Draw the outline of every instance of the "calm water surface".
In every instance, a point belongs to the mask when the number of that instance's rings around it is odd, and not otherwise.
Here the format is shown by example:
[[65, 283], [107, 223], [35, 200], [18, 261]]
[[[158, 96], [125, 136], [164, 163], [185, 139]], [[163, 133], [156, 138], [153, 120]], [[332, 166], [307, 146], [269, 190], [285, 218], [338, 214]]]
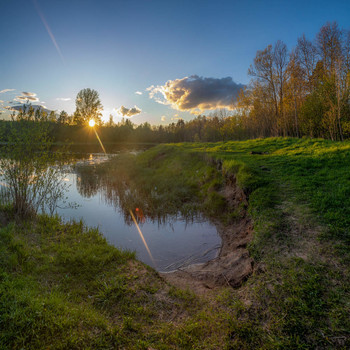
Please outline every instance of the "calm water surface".
[[[131, 220], [125, 221], [125, 215], [117, 202], [112, 203], [105, 196], [106, 191], [90, 181], [83, 181], [74, 169], [65, 174], [65, 180], [70, 186], [67, 194], [69, 202], [75, 202], [79, 208], [57, 209], [58, 214], [66, 220], [73, 219], [77, 220], [82, 219], [87, 226], [98, 227], [109, 243], [120, 248], [136, 251], [137, 258], [160, 271], [170, 271], [182, 266], [211, 260], [217, 255], [221, 240], [214, 225], [209, 222], [199, 218], [193, 219], [189, 222], [180, 217], [167, 217], [164, 223], [154, 222], [149, 218], [143, 218], [137, 221], [144, 240], [142, 238], [136, 226]], [[87, 166], [93, 166], [106, 160], [108, 156], [95, 153], [77, 162]], [[134, 209], [135, 218], [138, 214]], [[145, 242], [150, 251], [146, 250]]]

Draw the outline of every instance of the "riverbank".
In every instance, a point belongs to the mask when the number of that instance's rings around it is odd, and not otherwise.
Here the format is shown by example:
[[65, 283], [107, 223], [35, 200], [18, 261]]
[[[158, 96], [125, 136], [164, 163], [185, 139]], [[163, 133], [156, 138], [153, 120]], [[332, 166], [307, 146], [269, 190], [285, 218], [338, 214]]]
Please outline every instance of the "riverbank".
[[63, 224], [59, 219], [40, 216], [35, 221], [16, 223], [11, 221], [0, 229], [0, 264], [1, 268], [0, 299], [0, 349], [114, 349], [118, 348], [129, 349], [172, 349], [193, 347], [206, 349], [211, 348], [222, 348], [226, 331], [218, 330], [207, 332], [214, 324], [226, 324], [224, 313], [216, 316], [213, 306], [188, 291], [180, 290], [166, 283], [158, 273], [136, 260], [133, 253], [120, 251], [107, 243], [97, 230], [87, 228], [81, 223]]
[[[350, 200], [350, 184], [348, 180], [348, 170], [350, 166], [350, 143], [319, 140], [278, 138], [237, 142], [209, 143], [188, 143], [157, 147], [136, 158], [129, 174], [134, 174], [136, 184], [139, 180], [147, 193], [147, 186], [164, 185], [164, 193], [174, 194], [163, 198], [162, 203], [167, 203], [166, 198], [180, 198], [178, 208], [189, 205], [187, 199], [171, 189], [191, 184], [192, 193], [190, 199], [196, 197], [197, 208], [216, 218], [226, 226], [240, 218], [240, 211], [228, 207], [223, 192], [225, 185], [233, 176], [239, 188], [243, 190], [248, 200], [248, 215], [253, 221], [253, 239], [247, 247], [254, 262], [253, 273], [241, 287], [230, 291], [233, 305], [224, 305], [230, 314], [231, 338], [227, 342], [232, 348], [341, 348], [349, 345], [350, 322], [348, 316], [350, 295], [348, 287], [350, 280], [349, 258]], [[210, 179], [193, 166], [199, 158], [210, 164], [209, 174], [216, 176]], [[143, 180], [145, 172], [152, 175]], [[200, 184], [200, 190], [195, 185], [196, 179]], [[182, 178], [188, 180], [184, 184]]]
[[[243, 243], [255, 265], [251, 273], [241, 286], [225, 285], [211, 293], [210, 289], [200, 296], [171, 286], [158, 273], [137, 261], [131, 253], [121, 252], [107, 244], [95, 230], [87, 229], [81, 224], [61, 224], [57, 218], [40, 217], [37, 222], [11, 223], [0, 230], [0, 265], [2, 270], [0, 287], [1, 329], [1, 347], [39, 349], [43, 348], [98, 349], [112, 348], [139, 349], [209, 349], [346, 348], [350, 346], [349, 300], [350, 270], [349, 266], [350, 192], [349, 170], [350, 164], [350, 144], [318, 140], [280, 138], [239, 142], [179, 144], [158, 146], [130, 159], [128, 165], [118, 170], [122, 180], [127, 180], [135, 195], [128, 208], [144, 203], [156, 217], [180, 211], [184, 216], [200, 210], [227, 227], [238, 224], [244, 217], [253, 228], [251, 243]], [[234, 181], [247, 198], [240, 207], [227, 200], [237, 196], [226, 189]], [[157, 196], [150, 195], [155, 187]]]

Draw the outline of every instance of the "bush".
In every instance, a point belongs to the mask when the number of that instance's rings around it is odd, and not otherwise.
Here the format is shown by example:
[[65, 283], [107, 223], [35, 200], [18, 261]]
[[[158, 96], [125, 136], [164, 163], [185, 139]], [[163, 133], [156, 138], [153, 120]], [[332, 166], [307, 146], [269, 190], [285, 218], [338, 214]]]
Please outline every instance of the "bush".
[[16, 121], [12, 121], [6, 128], [7, 143], [0, 150], [0, 167], [2, 171], [2, 180], [6, 183], [6, 187], [2, 191], [2, 199], [13, 206], [15, 213], [21, 217], [27, 217], [36, 214], [40, 209], [44, 212], [47, 210], [52, 214], [56, 208], [59, 200], [63, 199], [65, 186], [63, 182], [63, 177], [58, 153], [51, 151], [52, 142], [49, 137], [49, 123], [42, 121], [34, 121], [23, 118]]

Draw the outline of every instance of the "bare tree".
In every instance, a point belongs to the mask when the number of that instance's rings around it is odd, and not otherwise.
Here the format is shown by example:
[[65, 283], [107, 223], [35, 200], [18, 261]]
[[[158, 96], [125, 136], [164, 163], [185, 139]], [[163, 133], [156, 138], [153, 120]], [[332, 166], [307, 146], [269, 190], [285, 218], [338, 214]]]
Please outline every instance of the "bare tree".
[[341, 43], [342, 39], [342, 33], [338, 26], [337, 22], [333, 22], [331, 23], [327, 22], [324, 26], [322, 26], [318, 34], [316, 39], [318, 52], [323, 63], [325, 71], [331, 74], [334, 72], [337, 59], [342, 55]]
[[257, 53], [253, 63], [248, 70], [248, 75], [257, 78], [258, 82], [265, 86], [271, 98], [275, 110], [275, 114], [276, 120], [278, 117], [278, 108], [277, 89], [276, 74], [274, 66], [274, 56], [273, 52], [272, 45], [270, 45], [261, 51], [257, 51]]
[[306, 84], [309, 94], [312, 90], [312, 76], [314, 71], [316, 67], [317, 59], [317, 50], [315, 45], [305, 37], [304, 33], [303, 36], [299, 38], [295, 52], [295, 58], [298, 64], [302, 69], [305, 76], [304, 79], [307, 83]]
[[288, 60], [287, 47], [282, 41], [278, 40], [274, 48], [274, 64], [276, 68], [277, 83], [278, 89], [279, 109], [280, 115], [282, 119], [282, 129], [285, 137], [287, 133], [287, 125], [284, 110], [284, 100], [285, 84], [287, 80], [288, 71], [287, 68], [288, 64]]

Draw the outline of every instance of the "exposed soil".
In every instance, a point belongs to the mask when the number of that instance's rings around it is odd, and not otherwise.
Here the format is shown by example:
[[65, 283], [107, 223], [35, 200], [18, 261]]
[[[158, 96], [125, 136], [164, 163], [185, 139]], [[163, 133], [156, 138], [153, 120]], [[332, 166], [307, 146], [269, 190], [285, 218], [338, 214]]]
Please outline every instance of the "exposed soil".
[[191, 265], [173, 272], [161, 274], [168, 282], [181, 288], [188, 288], [199, 294], [205, 294], [212, 290], [224, 286], [239, 287], [243, 281], [247, 279], [253, 270], [253, 259], [248, 255], [247, 244], [251, 241], [253, 228], [252, 222], [247, 213], [248, 202], [245, 193], [237, 186], [235, 177], [231, 176], [222, 192], [228, 203], [230, 210], [240, 209], [239, 217], [234, 224], [226, 226], [218, 222], [216, 225], [220, 236], [222, 240], [222, 245], [218, 257], [206, 263]]

